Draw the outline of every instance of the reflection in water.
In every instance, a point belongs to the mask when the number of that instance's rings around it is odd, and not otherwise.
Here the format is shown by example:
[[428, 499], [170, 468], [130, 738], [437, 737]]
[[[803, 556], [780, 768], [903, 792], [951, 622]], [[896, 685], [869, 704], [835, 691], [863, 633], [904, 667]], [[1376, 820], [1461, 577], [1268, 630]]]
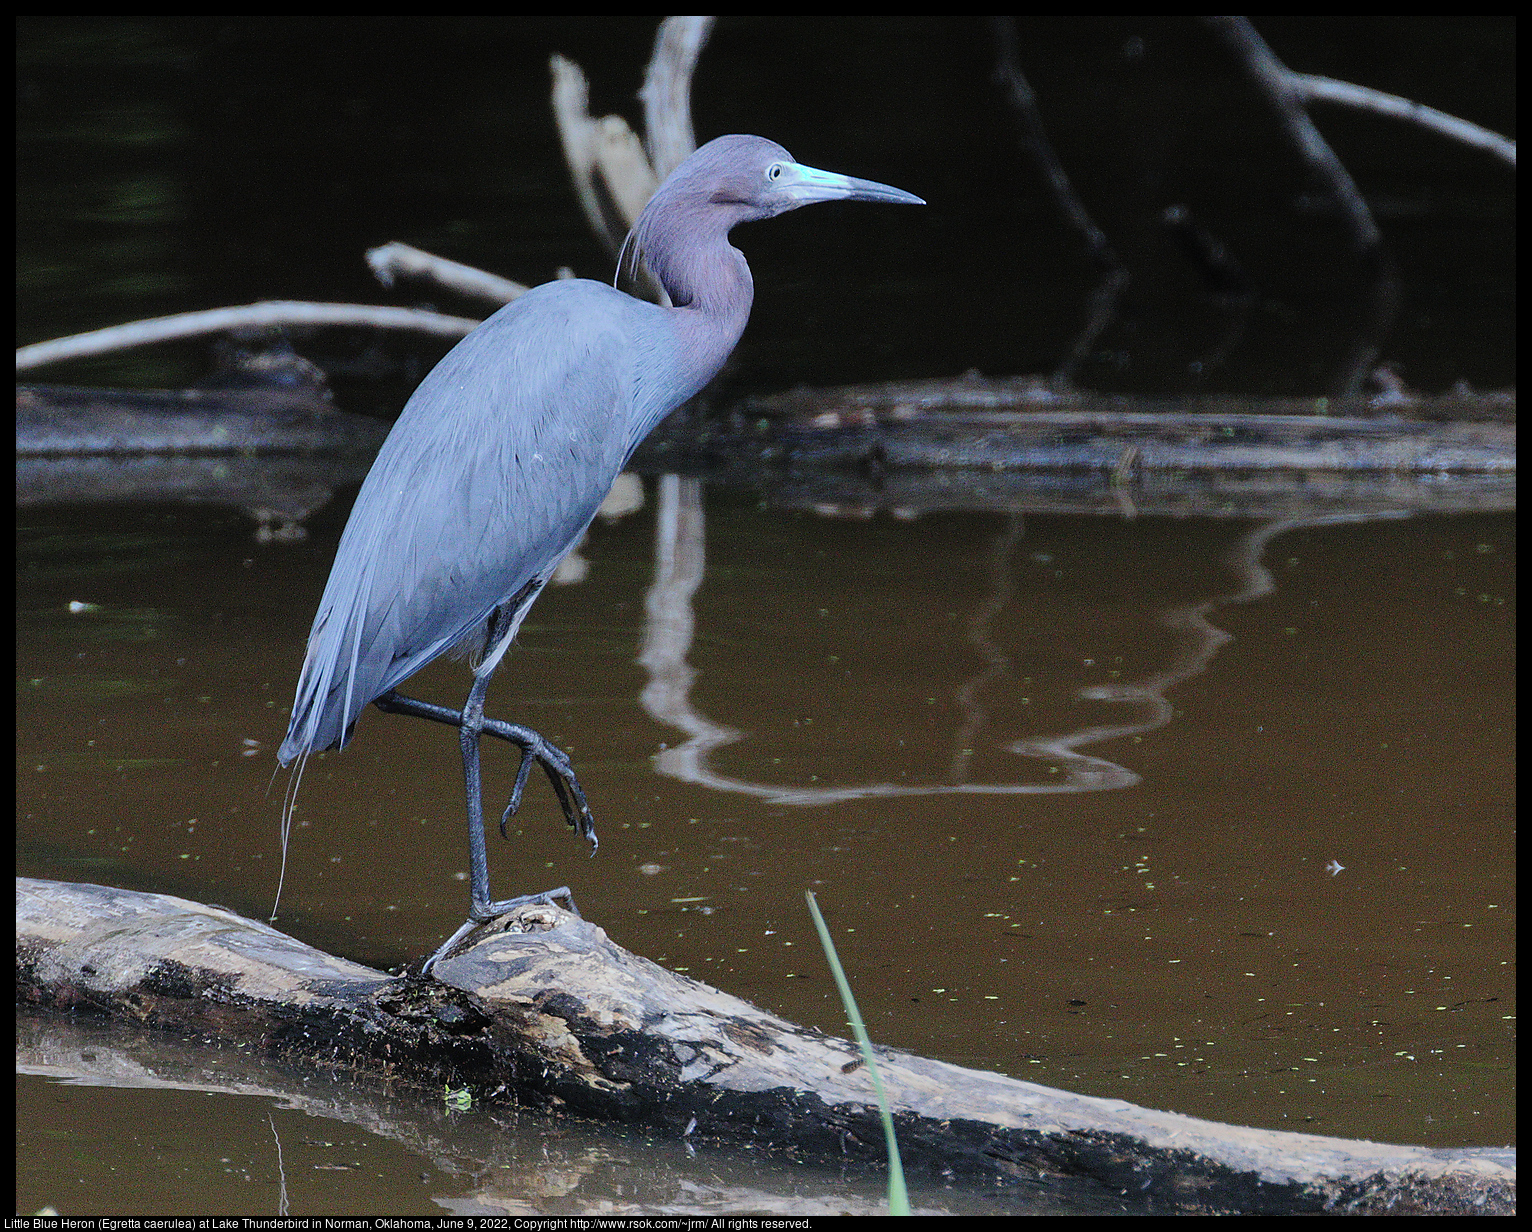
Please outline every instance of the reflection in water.
[[700, 481], [666, 474], [658, 479], [656, 525], [655, 578], [645, 598], [646, 623], [638, 662], [649, 674], [649, 681], [640, 694], [640, 703], [653, 718], [688, 734], [684, 745], [663, 750], [653, 758], [659, 772], [687, 781], [709, 782], [704, 759], [713, 748], [739, 740], [741, 732], [709, 721], [692, 706], [688, 697], [697, 672], [687, 663], [694, 627], [692, 598], [702, 579], [704, 564], [704, 520]]
[[286, 1216], [290, 1213], [286, 1174], [283, 1160], [281, 1139], [273, 1115], [268, 1112], [268, 1120], [276, 1146], [276, 1164], [279, 1182], [277, 1212], [278, 1216]]
[[[1009, 659], [990, 634], [989, 624], [1008, 605], [1015, 591], [1011, 554], [1023, 531], [1023, 519], [1018, 513], [1008, 516], [1006, 529], [995, 539], [990, 556], [990, 591], [969, 621], [969, 639], [987, 665], [978, 675], [957, 688], [956, 701], [965, 718], [957, 734], [951, 772], [953, 783], [965, 784], [977, 733], [988, 725], [988, 714], [979, 701], [982, 690], [995, 680], [1011, 675]], [[1131, 725], [1122, 727], [1091, 727], [1058, 734], [1021, 738], [1002, 746], [1008, 751], [1048, 763], [1064, 776], [1058, 781], [1046, 784], [1014, 785], [1007, 790], [1025, 789], [1033, 794], [1108, 790], [1133, 786], [1141, 780], [1136, 773], [1113, 762], [1079, 752], [1077, 748], [1147, 729], [1147, 726]], [[1076, 695], [1087, 700], [1097, 700], [1098, 689], [1081, 688]], [[1160, 698], [1164, 721], [1170, 717], [1170, 706]]]
[[[1276, 519], [1259, 523], [1236, 541], [1225, 562], [1243, 585], [1240, 589], [1195, 603], [1166, 607], [1157, 614], [1161, 624], [1178, 635], [1176, 650], [1166, 668], [1133, 681], [1083, 687], [1076, 692], [1080, 699], [1136, 706], [1138, 719], [1109, 726], [1095, 726], [1060, 735], [1022, 738], [1005, 746], [1019, 755], [1057, 760], [1069, 759], [1076, 791], [1133, 785], [1139, 777], [1114, 764], [1077, 753], [1077, 746], [1146, 733], [1169, 724], [1174, 709], [1164, 694], [1170, 688], [1205, 672], [1220, 648], [1234, 636], [1209, 622], [1209, 614], [1217, 608], [1254, 601], [1275, 591], [1275, 579], [1260, 561], [1271, 539], [1287, 531], [1330, 525], [1358, 523], [1381, 517], [1404, 517], [1408, 514], [1387, 512], [1372, 515], [1338, 514]], [[1101, 782], [1091, 785], [1091, 775], [1099, 776]]]
[[650, 675], [639, 701], [653, 718], [686, 734], [685, 741], [656, 753], [652, 760], [658, 772], [683, 781], [785, 804], [814, 805], [866, 798], [947, 794], [1058, 794], [1117, 789], [1137, 785], [1141, 776], [1119, 764], [1081, 751], [1085, 747], [1162, 728], [1174, 713], [1165, 691], [1203, 672], [1232, 635], [1210, 623], [1209, 614], [1219, 607], [1250, 602], [1273, 592], [1276, 582], [1260, 559], [1272, 537], [1294, 529], [1367, 521], [1368, 515], [1342, 514], [1272, 520], [1258, 524], [1237, 541], [1226, 562], [1243, 584], [1234, 592], [1161, 610], [1158, 620], [1178, 636], [1173, 656], [1163, 669], [1132, 681], [1081, 687], [1074, 695], [1083, 700], [1132, 707], [1130, 720], [1014, 739], [1001, 747], [1019, 756], [1045, 762], [1060, 776], [1051, 782], [968, 782], [976, 736], [990, 724], [983, 696], [996, 682], [1012, 677], [1011, 660], [992, 635], [991, 625], [1016, 592], [1011, 555], [1024, 530], [1021, 516], [1013, 513], [990, 549], [988, 591], [967, 622], [968, 639], [984, 666], [954, 691], [962, 721], [953, 737], [949, 783], [920, 785], [881, 783], [814, 788], [745, 780], [719, 773], [708, 764], [712, 750], [741, 740], [743, 733], [701, 715], [689, 698], [697, 672], [687, 661], [694, 630], [693, 597], [703, 577], [705, 528], [700, 481], [668, 475], [658, 481], [655, 579], [646, 597], [646, 623], [639, 663]]
[[966, 782], [978, 735], [988, 726], [988, 713], [980, 702], [981, 693], [993, 682], [1010, 674], [1010, 658], [992, 636], [990, 624], [1009, 604], [1015, 591], [1010, 555], [1023, 532], [1024, 524], [1022, 514], [1010, 514], [1005, 529], [992, 543], [989, 561], [990, 591], [968, 622], [968, 638], [985, 665], [979, 674], [959, 686], [953, 697], [963, 718], [956, 734], [949, 776], [953, 782]]

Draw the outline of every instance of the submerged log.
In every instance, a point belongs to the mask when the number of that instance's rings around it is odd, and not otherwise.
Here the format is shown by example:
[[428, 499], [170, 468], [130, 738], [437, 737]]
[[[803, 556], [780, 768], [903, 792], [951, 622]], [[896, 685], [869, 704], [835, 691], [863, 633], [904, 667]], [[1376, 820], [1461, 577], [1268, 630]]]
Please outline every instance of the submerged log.
[[387, 433], [387, 426], [371, 418], [337, 410], [322, 393], [307, 387], [153, 390], [115, 390], [57, 386], [17, 386], [17, 454], [23, 457], [141, 456], [155, 454], [211, 456], [287, 455], [373, 458]]
[[[91, 1013], [179, 1032], [212, 1033], [228, 1044], [440, 1091], [443, 1082], [470, 1087], [480, 1099], [502, 1098], [724, 1142], [748, 1141], [819, 1161], [881, 1157], [883, 1140], [869, 1078], [854, 1044], [790, 1022], [624, 950], [594, 924], [554, 907], [525, 907], [487, 926], [469, 948], [438, 964], [432, 979], [397, 977], [330, 955], [227, 910], [161, 895], [17, 878], [17, 1003]], [[1514, 1209], [1514, 1152], [1479, 1150], [1444, 1151], [1231, 1126], [1069, 1092], [880, 1048], [877, 1054], [907, 1166], [1066, 1192], [1113, 1192], [1132, 1208], [1193, 1212], [1415, 1212], [1508, 1213]]]

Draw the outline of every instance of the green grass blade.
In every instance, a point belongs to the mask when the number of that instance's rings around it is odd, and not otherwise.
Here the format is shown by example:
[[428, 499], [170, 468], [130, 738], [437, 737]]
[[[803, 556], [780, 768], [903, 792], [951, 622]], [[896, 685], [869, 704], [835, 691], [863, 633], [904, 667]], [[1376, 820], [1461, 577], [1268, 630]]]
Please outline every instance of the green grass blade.
[[885, 1133], [889, 1164], [888, 1199], [890, 1215], [910, 1215], [909, 1202], [891, 1114], [882, 1081], [873, 1055], [870, 1041], [826, 924], [818, 908], [813, 891], [805, 891], [806, 900], [850, 1023], [871, 1077]]

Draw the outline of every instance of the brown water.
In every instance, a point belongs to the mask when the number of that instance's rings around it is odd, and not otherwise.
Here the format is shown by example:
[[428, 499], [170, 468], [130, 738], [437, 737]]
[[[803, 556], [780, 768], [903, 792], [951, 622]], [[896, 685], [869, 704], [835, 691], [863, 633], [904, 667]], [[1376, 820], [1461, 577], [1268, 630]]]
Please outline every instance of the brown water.
[[[1071, 1089], [1235, 1123], [1442, 1146], [1513, 1141], [1513, 519], [1473, 516], [1318, 526], [944, 514], [850, 520], [776, 510], [739, 491], [706, 492], [703, 523], [673, 535], [656, 565], [656, 506], [687, 499], [688, 485], [648, 480], [642, 508], [591, 533], [583, 582], [548, 589], [491, 692], [491, 711], [535, 726], [571, 751], [597, 814], [603, 845], [593, 861], [565, 830], [545, 785], [534, 782], [510, 844], [490, 839], [496, 893], [571, 885], [584, 911], [623, 945], [800, 1022], [845, 1030], [801, 898], [812, 887], [829, 917], [874, 1038], [917, 1052]], [[304, 638], [346, 506], [341, 501], [301, 546], [256, 545], [248, 522], [203, 511], [80, 507], [25, 513], [18, 576], [19, 872], [175, 893], [264, 917], [277, 884], [282, 776], [271, 779]], [[319, 946], [383, 967], [424, 954], [461, 920], [467, 899], [460, 768], [450, 731], [369, 712], [347, 751], [314, 759], [302, 784], [279, 926]], [[175, 1113], [195, 1141], [271, 1131], [203, 1096]], [[447, 662], [415, 678], [417, 694], [459, 701], [467, 671]], [[508, 790], [511, 761], [490, 749], [490, 799]], [[45, 1168], [21, 1204], [54, 1200]]]

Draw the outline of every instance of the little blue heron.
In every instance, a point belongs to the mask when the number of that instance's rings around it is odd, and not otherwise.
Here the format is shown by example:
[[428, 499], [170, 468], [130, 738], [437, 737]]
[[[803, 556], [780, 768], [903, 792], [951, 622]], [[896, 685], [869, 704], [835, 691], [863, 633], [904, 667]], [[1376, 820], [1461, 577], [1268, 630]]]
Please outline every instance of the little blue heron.
[[[923, 204], [920, 198], [892, 187], [799, 165], [782, 146], [760, 137], [730, 134], [703, 145], [672, 173], [648, 203], [625, 242], [620, 269], [646, 264], [674, 305], [662, 308], [595, 281], [562, 280], [535, 287], [493, 315], [456, 345], [424, 379], [398, 417], [357, 495], [311, 629], [289, 726], [277, 757], [282, 765], [347, 744], [365, 705], [458, 727], [465, 776], [470, 843], [471, 903], [468, 921], [423, 964], [428, 970], [480, 924], [525, 903], [572, 897], [566, 888], [497, 902], [491, 900], [481, 798], [479, 740], [489, 734], [519, 746], [522, 757], [500, 832], [518, 807], [533, 762], [547, 773], [570, 827], [596, 847], [593, 817], [567, 755], [532, 729], [484, 716], [487, 686], [534, 600], [584, 532], [634, 449], [666, 415], [696, 394], [720, 369], [743, 333], [754, 290], [746, 259], [727, 240], [732, 227], [814, 203], [841, 199]], [[449, 650], [473, 655], [474, 680], [461, 712], [403, 697], [394, 687]]]

